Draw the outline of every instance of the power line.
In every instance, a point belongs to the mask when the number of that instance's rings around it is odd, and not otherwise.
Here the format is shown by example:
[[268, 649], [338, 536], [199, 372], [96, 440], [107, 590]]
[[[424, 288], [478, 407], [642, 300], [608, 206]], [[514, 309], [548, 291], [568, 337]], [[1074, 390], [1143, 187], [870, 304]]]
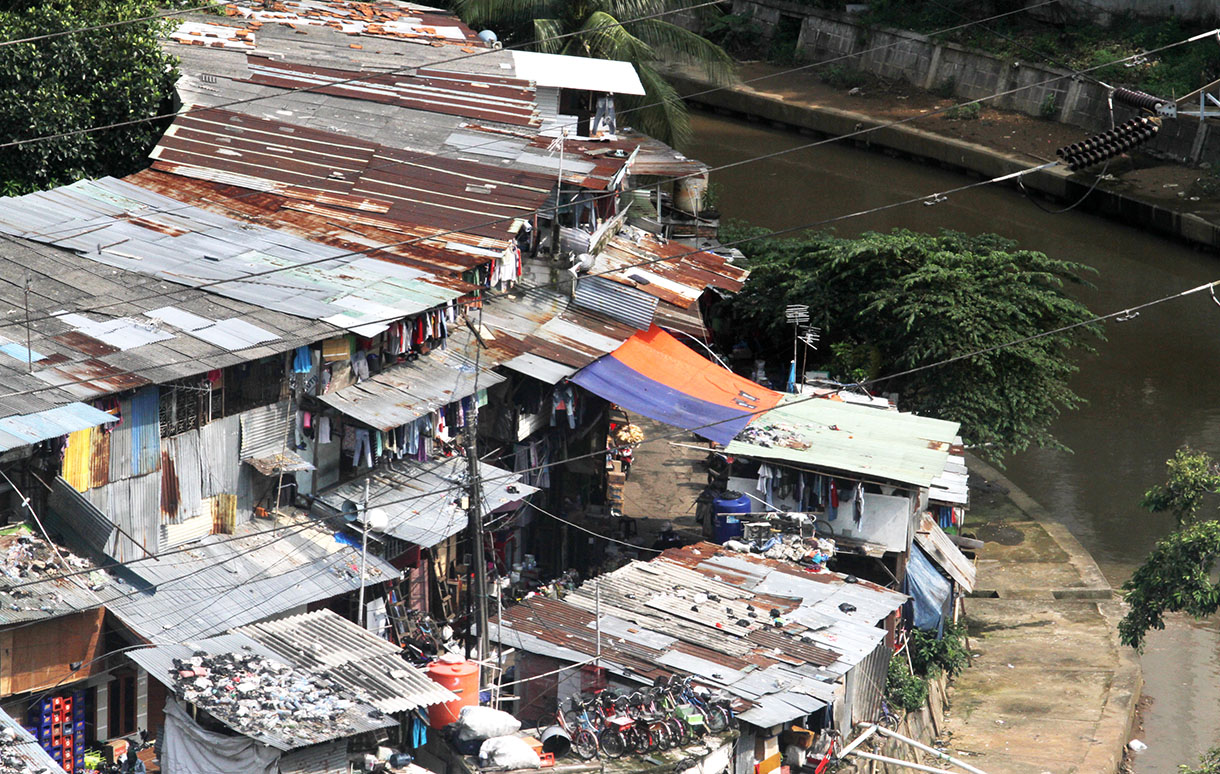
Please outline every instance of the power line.
[[[848, 133], [728, 163], [706, 169], [708, 173], [734, 168], [759, 161], [767, 160], [795, 152], [809, 149], [830, 143], [862, 136], [878, 130], [890, 128], [933, 116], [962, 107], [979, 103], [1059, 80], [1065, 76], [1057, 76], [1045, 80], [1017, 87], [982, 97], [868, 127], [861, 128]], [[225, 278], [187, 287], [202, 290], [233, 282], [246, 281], [296, 268], [303, 268], [347, 257], [365, 254], [372, 251], [404, 246], [518, 219], [527, 215], [540, 215], [562, 209], [562, 205], [557, 203], [554, 207], [541, 207], [519, 215], [495, 218], [423, 237], [418, 237], [359, 250], [354, 250], [327, 257], [305, 261], [289, 266], [277, 267], [232, 278]], [[594, 201], [639, 191], [649, 191], [658, 186], [681, 181], [705, 171], [671, 177], [649, 185], [623, 189], [619, 192], [609, 192], [593, 195], [590, 200]], [[1168, 44], [1159, 48], [1086, 69], [1082, 73], [1152, 54], [1206, 37], [1205, 34]], [[99, 306], [80, 311], [94, 311], [121, 303], [132, 303], [160, 298], [180, 292], [178, 289]], [[54, 317], [54, 315], [30, 318], [32, 323]], [[537, 288], [544, 288], [558, 283], [547, 283]], [[378, 322], [389, 322], [400, 318], [395, 317]], [[637, 267], [630, 264], [617, 270]], [[267, 98], [257, 97], [246, 101]], [[704, 251], [696, 250], [685, 255]], [[667, 261], [682, 256], [674, 256]]]
[[22, 38], [0, 41], [0, 47], [37, 42], [75, 34], [111, 29], [115, 27], [167, 18], [186, 14], [211, 8], [225, 6], [228, 2], [209, 2], [200, 5], [129, 19], [115, 21], [87, 27], [74, 28]]
[[[605, 30], [630, 24], [694, 10], [719, 4], [719, 0], [705, 0], [693, 5], [669, 9], [635, 17], [625, 21], [616, 21], [566, 33], [545, 37], [498, 49], [489, 48], [435, 63], [429, 66], [450, 64], [504, 51], [521, 49], [541, 43], [555, 41]], [[269, 97], [258, 95], [206, 107], [198, 106], [184, 110], [77, 129], [31, 138], [0, 143], [0, 149], [82, 135], [172, 118], [193, 113], [226, 108], [260, 101]], [[418, 68], [417, 63], [388, 70], [371, 71], [357, 76], [309, 86], [286, 88], [283, 93], [300, 93], [365, 81], [370, 78], [407, 73]]]

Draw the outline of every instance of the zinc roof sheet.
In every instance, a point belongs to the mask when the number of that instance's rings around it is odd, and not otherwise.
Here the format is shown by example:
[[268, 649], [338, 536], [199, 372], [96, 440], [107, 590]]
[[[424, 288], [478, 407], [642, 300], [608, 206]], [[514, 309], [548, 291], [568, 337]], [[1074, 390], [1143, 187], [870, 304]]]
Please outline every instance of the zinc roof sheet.
[[791, 462], [810, 467], [845, 472], [925, 487], [943, 473], [952, 443], [959, 427], [958, 423], [850, 404], [829, 399], [787, 397], [771, 410], [759, 416], [726, 447], [727, 454]]
[[84, 403], [70, 403], [58, 407], [28, 414], [8, 416], [0, 419], [0, 451], [6, 450], [65, 435], [79, 430], [115, 422], [114, 416]]
[[0, 728], [11, 730], [15, 736], [11, 743], [0, 743], [0, 752], [13, 752], [23, 763], [23, 774], [59, 774], [64, 770], [40, 745], [30, 732], [19, 722], [2, 710], [0, 710]]
[[387, 713], [403, 712], [455, 700], [457, 696], [426, 676], [422, 671], [403, 660], [400, 648], [328, 610], [319, 611], [245, 626], [234, 631], [249, 637], [279, 655], [281, 661], [328, 676], [344, 687], [365, 693], [372, 697], [372, 705]]
[[[205, 637], [303, 605], [359, 589], [360, 551], [337, 541], [333, 533], [318, 523], [300, 525], [264, 534], [249, 534], [268, 529], [269, 523], [261, 520], [239, 526], [237, 535], [208, 535], [190, 550], [159, 561], [144, 561], [125, 569], [143, 590], [112, 603], [107, 607], [134, 631], [152, 642], [180, 642], [197, 637]], [[369, 555], [366, 585], [375, 585], [398, 576], [398, 571], [383, 560]]]
[[413, 361], [394, 365], [358, 384], [318, 396], [320, 400], [349, 416], [375, 429], [388, 430], [399, 427], [456, 401], [504, 381], [504, 377], [486, 369], [476, 370], [473, 362], [458, 354], [456, 348], [436, 351]]
[[[369, 477], [370, 485], [369, 507], [384, 510], [388, 519], [386, 533], [421, 547], [431, 547], [467, 528], [468, 515], [458, 503], [467, 482], [467, 462], [460, 458], [444, 458], [428, 462], [405, 460], [393, 463], [391, 468], [377, 470]], [[537, 488], [520, 483], [520, 475], [480, 462], [484, 514], [537, 492]], [[336, 512], [341, 512], [345, 499], [362, 504], [365, 490], [364, 479], [356, 479], [321, 493], [318, 499]]]
[[[591, 614], [600, 607], [606, 626], [602, 629], [601, 655], [611, 670], [645, 682], [664, 672], [696, 674], [700, 682], [719, 686], [752, 705], [741, 718], [766, 728], [807, 714], [833, 699], [833, 683], [880, 646], [887, 632], [876, 625], [905, 603], [906, 596], [868, 583], [848, 583], [845, 576], [827, 572], [813, 573], [787, 562], [733, 552], [713, 544], [703, 543], [667, 552], [650, 562], [635, 562], [586, 583], [561, 600], [532, 599], [504, 611], [502, 626], [492, 630], [492, 637], [505, 644], [568, 661], [580, 661], [598, 649]], [[782, 626], [767, 624], [771, 608], [780, 609]], [[837, 607], [847, 601], [857, 609], [849, 613]]]
[[[175, 690], [175, 659], [188, 660], [198, 651], [213, 656], [222, 654], [255, 655], [322, 677], [329, 677], [329, 670], [312, 668], [298, 662], [289, 655], [281, 653], [243, 632], [234, 632], [203, 639], [197, 639], [185, 644], [172, 643], [127, 652], [127, 656], [147, 671], [150, 676], [167, 686], [171, 691]], [[326, 741], [397, 725], [397, 720], [378, 713], [372, 705], [358, 702], [323, 730], [315, 728], [304, 738], [295, 737], [289, 727], [241, 728], [235, 717], [215, 707], [210, 709], [210, 714], [240, 734], [283, 751], [291, 750]], [[335, 691], [342, 697], [361, 696], [355, 693]]]

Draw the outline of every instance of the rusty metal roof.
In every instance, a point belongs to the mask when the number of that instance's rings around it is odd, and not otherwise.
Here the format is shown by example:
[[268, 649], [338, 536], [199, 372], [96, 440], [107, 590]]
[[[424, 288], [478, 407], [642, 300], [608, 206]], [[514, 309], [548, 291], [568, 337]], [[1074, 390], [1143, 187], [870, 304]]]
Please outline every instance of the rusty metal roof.
[[535, 89], [529, 81], [435, 69], [419, 69], [414, 72], [383, 74], [291, 63], [257, 55], [250, 55], [247, 62], [251, 83], [288, 89], [308, 89], [312, 92], [382, 103], [408, 109], [448, 114], [481, 121], [491, 121], [513, 125], [539, 127], [541, 122], [535, 99]]
[[[516, 648], [568, 661], [581, 661], [598, 653], [598, 636], [594, 616], [600, 610], [602, 663], [614, 672], [646, 683], [670, 673], [694, 675], [699, 682], [719, 686], [758, 709], [757, 718], [790, 712], [793, 719], [828, 701], [832, 685], [882, 643], [886, 631], [876, 626], [904, 603], [906, 596], [872, 584], [848, 582], [847, 577], [826, 571], [816, 572], [787, 562], [733, 552], [714, 544], [702, 543], [666, 552], [650, 562], [638, 561], [589, 581], [560, 600], [532, 598], [504, 611], [502, 623], [492, 627], [491, 638]], [[791, 695], [793, 680], [804, 683], [803, 697]], [[856, 609], [840, 608], [841, 601], [850, 599]], [[777, 625], [770, 615], [773, 608], [781, 614]]]
[[636, 287], [667, 304], [689, 310], [707, 288], [716, 288], [729, 292], [737, 292], [742, 288], [749, 274], [747, 270], [733, 264], [725, 257], [710, 251], [693, 252], [690, 247], [675, 241], [666, 241], [639, 229], [628, 227], [611, 239], [598, 257], [594, 272], [600, 275]]
[[244, 20], [249, 28], [256, 30], [266, 25], [286, 25], [292, 28], [329, 27], [349, 36], [391, 37], [434, 46], [452, 45], [465, 49], [486, 48], [475, 33], [458, 18], [440, 9], [408, 3], [377, 1], [348, 2], [344, 0], [277, 0], [269, 10], [254, 0], [244, 0], [226, 5], [225, 14], [235, 21]]
[[152, 153], [154, 168], [179, 175], [271, 193], [357, 212], [381, 215], [390, 220], [504, 239], [516, 219], [525, 219], [544, 204], [554, 182], [550, 176], [380, 146], [363, 140], [225, 110], [210, 109], [179, 115]]

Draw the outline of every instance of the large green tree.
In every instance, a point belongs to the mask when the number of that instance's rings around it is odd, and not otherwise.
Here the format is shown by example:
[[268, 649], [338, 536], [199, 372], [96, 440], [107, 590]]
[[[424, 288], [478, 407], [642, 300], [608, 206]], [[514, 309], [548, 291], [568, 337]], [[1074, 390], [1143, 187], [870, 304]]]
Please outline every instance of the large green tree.
[[[1067, 382], [1077, 369], [1074, 358], [1101, 335], [1087, 308], [1067, 292], [1082, 283], [1087, 267], [1023, 249], [998, 235], [968, 235], [944, 230], [935, 236], [898, 229], [889, 234], [867, 233], [854, 240], [827, 233], [810, 233], [792, 239], [758, 238], [741, 244], [753, 271], [745, 288], [727, 303], [729, 314], [722, 322], [723, 343], [732, 346], [745, 330], [752, 333], [751, 349], [785, 363], [792, 357], [792, 328], [784, 320], [785, 305], [809, 304], [813, 323], [823, 329], [823, 342], [804, 364], [809, 368], [823, 367], [845, 381], [866, 382], [888, 376], [871, 387], [876, 391], [899, 393], [903, 409], [961, 422], [963, 438], [993, 458], [1034, 445], [1058, 446], [1048, 429], [1059, 414], [1081, 402]], [[725, 240], [766, 234], [740, 226], [725, 233]]]
[[1220, 585], [1211, 579], [1220, 555], [1220, 522], [1213, 516], [1205, 519], [1203, 509], [1207, 496], [1220, 491], [1220, 466], [1208, 453], [1187, 448], [1179, 450], [1166, 464], [1166, 482], [1149, 488], [1142, 501], [1142, 506], [1153, 512], [1169, 512], [1177, 519], [1177, 529], [1158, 542], [1153, 550], [1122, 588], [1129, 609], [1118, 626], [1123, 643], [1141, 650], [1149, 631], [1163, 629], [1165, 613], [1183, 612], [1201, 620], [1220, 610]]
[[[478, 28], [491, 27], [509, 44], [524, 45], [543, 52], [632, 62], [647, 93], [643, 96], [620, 95], [621, 110], [627, 111], [620, 121], [672, 145], [681, 146], [691, 137], [686, 104], [671, 85], [656, 71], [655, 64], [664, 57], [701, 64], [712, 78], [723, 81], [732, 77], [732, 60], [719, 46], [675, 23], [681, 16], [672, 12], [694, 4], [677, 0], [453, 0], [452, 6], [467, 23]], [[704, 14], [708, 9], [698, 9], [685, 14]]]
[[[161, 49], [160, 38], [166, 23], [155, 20], [134, 22], [52, 37], [40, 37], [69, 30], [80, 30], [154, 15], [163, 10], [152, 0], [0, 0], [0, 41], [36, 40], [0, 45], [0, 145], [88, 128], [148, 118], [170, 109], [176, 61]], [[165, 125], [146, 121], [108, 130], [66, 136], [0, 148], [0, 182], [6, 195], [43, 189], [85, 177], [126, 174], [139, 168]]]

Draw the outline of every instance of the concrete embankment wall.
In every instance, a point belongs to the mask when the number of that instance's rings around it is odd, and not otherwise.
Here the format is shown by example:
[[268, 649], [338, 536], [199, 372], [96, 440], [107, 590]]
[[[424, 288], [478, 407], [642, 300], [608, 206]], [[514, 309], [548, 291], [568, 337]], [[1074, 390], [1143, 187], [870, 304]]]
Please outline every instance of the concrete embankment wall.
[[[789, 0], [733, 0], [733, 13], [752, 17], [760, 27], [763, 39], [771, 39], [783, 19], [799, 20], [800, 32], [796, 47], [798, 59], [811, 62], [831, 61], [831, 65], [862, 71], [886, 80], [899, 80], [964, 101], [1002, 95], [986, 101], [989, 106], [1078, 126], [1092, 133], [1111, 127], [1108, 89], [1070, 71], [1020, 57], [1000, 57], [914, 32], [864, 25], [850, 15], [815, 9]], [[1181, 162], [1220, 161], [1220, 134], [1193, 118], [1166, 121], [1160, 134], [1146, 148], [1151, 154]], [[1135, 110], [1116, 104], [1113, 117], [1118, 123], [1137, 115]]]
[[[743, 85], [721, 88], [688, 74], [675, 72], [666, 74], [681, 94], [697, 94], [689, 100], [692, 104], [724, 113], [768, 122], [780, 128], [832, 137], [854, 134], [873, 127], [881, 127], [847, 140], [861, 147], [936, 162], [946, 167], [976, 174], [988, 179], [1031, 167], [1029, 158], [1006, 154], [988, 147], [943, 136], [905, 125], [890, 126], [888, 121], [849, 111], [786, 100]], [[1182, 213], [1158, 204], [1141, 200], [1099, 187], [1082, 203], [1081, 209], [1211, 249], [1220, 246], [1220, 225], [1189, 213]], [[1086, 193], [1094, 180], [1090, 175], [1076, 174], [1057, 167], [1028, 174], [1023, 179], [1028, 189], [1046, 194], [1060, 201], [1073, 202]]]

